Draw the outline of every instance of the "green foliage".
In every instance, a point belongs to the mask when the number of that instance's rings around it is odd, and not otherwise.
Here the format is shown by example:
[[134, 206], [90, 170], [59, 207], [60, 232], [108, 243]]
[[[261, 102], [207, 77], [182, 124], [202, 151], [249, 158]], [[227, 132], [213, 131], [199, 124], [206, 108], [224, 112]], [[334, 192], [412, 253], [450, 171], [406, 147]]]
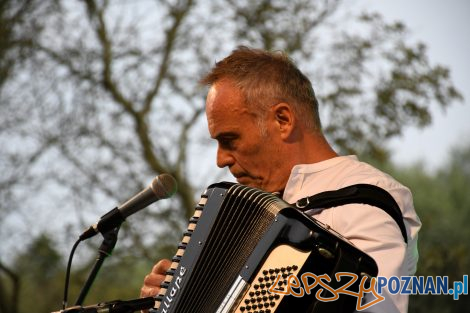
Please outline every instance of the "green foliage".
[[[86, 298], [83, 305], [95, 304], [106, 301], [135, 299], [139, 297], [140, 291], [143, 281], [143, 279], [154, 265], [132, 256], [129, 256], [120, 258], [115, 255], [107, 258]], [[89, 264], [77, 270], [72, 273], [71, 287], [69, 295], [69, 306], [72, 305], [77, 298], [93, 265]]]
[[[64, 261], [56, 249], [55, 244], [47, 235], [41, 234], [15, 259], [13, 271], [20, 277], [20, 290], [18, 312], [52, 312], [61, 309], [65, 278], [65, 270]], [[112, 256], [107, 257], [90, 290], [85, 300], [84, 305], [96, 304], [105, 301], [134, 299], [138, 298], [143, 279], [153, 266], [153, 262], [149, 262], [132, 254], [123, 254], [118, 247]], [[72, 267], [71, 277], [68, 296], [68, 308], [74, 304], [92, 268], [94, 260], [88, 264], [84, 264], [77, 268]], [[0, 276], [0, 285], [9, 290], [12, 288], [5, 277]], [[170, 254], [160, 254], [158, 258], [170, 257]], [[77, 260], [77, 254], [73, 264], [80, 264], [82, 260]], [[8, 310], [1, 313], [17, 313], [14, 311]], [[9, 294], [6, 289], [1, 292]]]
[[[54, 309], [57, 309], [63, 294], [64, 268], [62, 265], [62, 259], [59, 253], [54, 247], [54, 242], [46, 235], [40, 235], [26, 248], [24, 252], [18, 255], [14, 264], [14, 271], [20, 275], [20, 284], [21, 286], [19, 300], [19, 312], [29, 312], [33, 311], [42, 312], [50, 312]], [[55, 308], [50, 306], [54, 304], [58, 305]]]

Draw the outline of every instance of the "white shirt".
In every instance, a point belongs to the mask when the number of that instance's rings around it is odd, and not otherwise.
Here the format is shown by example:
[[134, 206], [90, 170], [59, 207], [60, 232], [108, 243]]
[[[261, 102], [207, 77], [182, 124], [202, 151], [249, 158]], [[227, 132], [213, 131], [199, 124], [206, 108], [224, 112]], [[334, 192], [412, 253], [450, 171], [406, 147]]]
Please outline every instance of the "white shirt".
[[[408, 236], [408, 244], [406, 244], [397, 224], [385, 211], [372, 206], [361, 204], [351, 204], [328, 209], [313, 213], [314, 218], [326, 224], [352, 242], [355, 246], [368, 254], [376, 261], [379, 270], [378, 275], [386, 277], [395, 276], [409, 276], [415, 273], [418, 259], [417, 236], [421, 223], [414, 209], [411, 191], [391, 177], [368, 164], [358, 161], [355, 156], [341, 156], [318, 163], [301, 165], [297, 165], [293, 168], [282, 198], [289, 203], [294, 203], [298, 200], [325, 191], [334, 190], [360, 183], [375, 185], [384, 189], [391, 194], [399, 206], [402, 212]], [[408, 312], [408, 295], [390, 295], [387, 290], [382, 289], [385, 300], [361, 312], [402, 313]], [[373, 298], [366, 298], [367, 303], [373, 300]]]

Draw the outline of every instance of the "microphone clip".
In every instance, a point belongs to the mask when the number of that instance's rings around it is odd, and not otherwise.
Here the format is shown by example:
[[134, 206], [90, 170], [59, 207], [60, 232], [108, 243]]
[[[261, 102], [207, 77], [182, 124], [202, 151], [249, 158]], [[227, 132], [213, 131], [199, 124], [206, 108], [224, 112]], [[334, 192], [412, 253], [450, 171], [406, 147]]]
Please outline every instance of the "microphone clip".
[[91, 226], [86, 230], [79, 236], [79, 240], [83, 241], [94, 236], [98, 233], [105, 233], [121, 225], [125, 220], [125, 219], [118, 207], [116, 207], [104, 215], [100, 218], [99, 222]]

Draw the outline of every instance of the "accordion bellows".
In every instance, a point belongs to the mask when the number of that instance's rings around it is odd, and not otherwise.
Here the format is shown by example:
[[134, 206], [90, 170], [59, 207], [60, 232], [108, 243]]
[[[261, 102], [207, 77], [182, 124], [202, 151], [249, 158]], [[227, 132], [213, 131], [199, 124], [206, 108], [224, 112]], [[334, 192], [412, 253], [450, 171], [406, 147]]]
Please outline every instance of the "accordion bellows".
[[[318, 301], [315, 296], [317, 290], [312, 290], [311, 294], [303, 297], [286, 296], [270, 293], [269, 288], [275, 281], [279, 273], [283, 274], [284, 280], [289, 275], [299, 275], [308, 272], [318, 275], [327, 274], [331, 277], [338, 272], [355, 273], [359, 276], [373, 277], [377, 275], [377, 267], [373, 259], [340, 236], [312, 218], [299, 211], [273, 194], [238, 184], [224, 182], [209, 186], [202, 196], [180, 244], [155, 303], [153, 312], [164, 313], [176, 312], [183, 313], [255, 312], [259, 313], [286, 312], [354, 312], [356, 299], [347, 295], [341, 295], [338, 300], [329, 302]], [[351, 290], [357, 289], [359, 284], [355, 284]]]

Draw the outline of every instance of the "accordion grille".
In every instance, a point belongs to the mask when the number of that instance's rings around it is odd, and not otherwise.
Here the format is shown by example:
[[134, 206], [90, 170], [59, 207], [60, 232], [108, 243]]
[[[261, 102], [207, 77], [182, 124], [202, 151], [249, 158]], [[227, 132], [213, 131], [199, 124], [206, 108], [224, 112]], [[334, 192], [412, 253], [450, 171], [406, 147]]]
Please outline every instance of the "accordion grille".
[[[219, 209], [214, 222], [205, 240], [204, 245], [194, 266], [190, 277], [180, 294], [176, 306], [167, 312], [215, 312], [250, 255], [273, 221], [276, 214], [288, 204], [271, 194], [267, 193], [241, 185], [235, 184], [229, 188], [222, 203], [219, 208], [204, 207], [202, 214], [203, 217], [207, 210]], [[189, 240], [188, 247], [197, 243]]]

